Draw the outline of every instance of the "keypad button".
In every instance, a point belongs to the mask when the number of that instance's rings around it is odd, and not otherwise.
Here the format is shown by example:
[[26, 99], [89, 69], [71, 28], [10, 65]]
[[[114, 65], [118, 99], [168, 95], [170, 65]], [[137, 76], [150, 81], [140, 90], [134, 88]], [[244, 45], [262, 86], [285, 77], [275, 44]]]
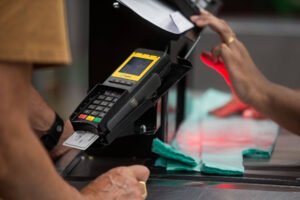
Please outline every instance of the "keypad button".
[[98, 99], [103, 100], [104, 100], [106, 96], [102, 95], [100, 95], [99, 94]]
[[87, 115], [83, 114], [82, 114], [78, 116], [78, 118], [83, 120], [87, 118]]
[[114, 97], [120, 97], [120, 94], [116, 93], [111, 93], [111, 96]]
[[112, 92], [110, 91], [105, 91], [104, 95], [109, 96], [110, 96]]
[[108, 106], [110, 108], [115, 104], [113, 103], [109, 103]]
[[109, 102], [103, 101], [103, 103], [102, 101], [100, 105], [102, 106], [106, 106], [110, 103]]
[[107, 113], [109, 110], [109, 108], [104, 108], [103, 112]]
[[108, 101], [112, 101], [113, 99], [113, 97], [106, 97], [105, 100]]
[[83, 113], [87, 115], [88, 115], [93, 111], [89, 110], [84, 110]]
[[94, 100], [93, 103], [94, 104], [98, 105], [99, 104], [102, 102], [99, 100]]
[[85, 119], [88, 121], [93, 121], [95, 118], [96, 117], [90, 116], [89, 116]]
[[102, 118], [106, 115], [105, 114], [104, 112], [100, 112], [100, 114], [98, 115], [101, 119]]
[[103, 118], [96, 117], [93, 122], [100, 123], [102, 119]]
[[96, 105], [90, 105], [89, 104], [88, 109], [90, 109], [94, 110], [96, 107]]
[[117, 103], [118, 98], [115, 98], [111, 101], [115, 103], [116, 101]]
[[93, 116], [96, 116], [100, 113], [98, 111], [94, 111], [90, 114]]
[[95, 110], [100, 111], [101, 111], [105, 108], [102, 106], [97, 106]]

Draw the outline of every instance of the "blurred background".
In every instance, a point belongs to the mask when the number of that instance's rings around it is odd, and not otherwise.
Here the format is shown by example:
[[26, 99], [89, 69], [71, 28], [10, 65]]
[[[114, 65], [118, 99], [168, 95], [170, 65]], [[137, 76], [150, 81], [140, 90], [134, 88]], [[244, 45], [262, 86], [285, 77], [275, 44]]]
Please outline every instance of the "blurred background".
[[[259, 69], [272, 81], [293, 88], [300, 88], [300, 65], [298, 60], [300, 52], [300, 0], [223, 0], [224, 6], [220, 14], [230, 25], [240, 40], [245, 44]], [[51, 107], [57, 111], [62, 117], [66, 119], [85, 96], [88, 89], [88, 70], [89, 18], [89, 0], [66, 0], [66, 9], [68, 24], [70, 45], [73, 61], [71, 66], [67, 67], [53, 69], [39, 70], [34, 73], [33, 81], [34, 85]], [[213, 71], [202, 64], [199, 58], [200, 51], [210, 51], [215, 45], [219, 44], [219, 39], [216, 34], [206, 28], [202, 39], [198, 47], [193, 54], [192, 59], [194, 66], [193, 72], [189, 73], [189, 87], [194, 90], [198, 90], [202, 91], [212, 87], [220, 90], [229, 91], [229, 89], [222, 78]]]

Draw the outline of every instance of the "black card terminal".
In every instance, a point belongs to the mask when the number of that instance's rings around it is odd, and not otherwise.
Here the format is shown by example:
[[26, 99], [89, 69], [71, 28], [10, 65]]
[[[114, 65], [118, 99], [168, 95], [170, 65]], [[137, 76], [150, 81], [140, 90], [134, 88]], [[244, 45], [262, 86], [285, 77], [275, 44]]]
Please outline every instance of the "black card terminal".
[[105, 136], [115, 126], [123, 119], [136, 107], [143, 101], [155, 94], [157, 88], [159, 87], [164, 76], [169, 71], [170, 61], [169, 56], [163, 52], [143, 49], [137, 49], [127, 58], [103, 84], [97, 84], [90, 91], [87, 96], [76, 109], [70, 118], [72, 124], [75, 131], [88, 131], [101, 136]]

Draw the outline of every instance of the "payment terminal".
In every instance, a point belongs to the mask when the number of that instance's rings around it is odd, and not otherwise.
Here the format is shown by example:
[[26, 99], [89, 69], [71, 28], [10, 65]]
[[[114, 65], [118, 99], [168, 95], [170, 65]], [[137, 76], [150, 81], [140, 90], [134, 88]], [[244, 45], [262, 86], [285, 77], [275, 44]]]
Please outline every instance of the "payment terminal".
[[75, 131], [87, 131], [99, 135], [103, 144], [108, 144], [112, 142], [109, 136], [111, 130], [113, 129], [133, 111], [137, 107], [145, 100], [153, 98], [156, 94], [156, 90], [160, 87], [163, 79], [170, 69], [170, 65], [171, 65], [169, 56], [163, 52], [144, 49], [137, 49], [124, 61], [103, 84], [96, 84], [90, 91], [87, 96], [77, 108], [71, 116], [70, 119]]

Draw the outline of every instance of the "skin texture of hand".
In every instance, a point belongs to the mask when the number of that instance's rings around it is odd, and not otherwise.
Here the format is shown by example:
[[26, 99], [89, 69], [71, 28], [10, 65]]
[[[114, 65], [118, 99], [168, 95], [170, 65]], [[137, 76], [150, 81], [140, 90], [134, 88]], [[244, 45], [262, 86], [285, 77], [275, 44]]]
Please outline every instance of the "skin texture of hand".
[[136, 166], [125, 167], [121, 167], [115, 168], [111, 170], [99, 177], [81, 191], [84, 196], [85, 196], [87, 200], [116, 200], [114, 199], [121, 200], [143, 200], [144, 188], [140, 181], [146, 182], [149, 176], [149, 170], [145, 167], [136, 165]]
[[[234, 37], [235, 35], [226, 22], [218, 18], [203, 10], [201, 10], [201, 15], [192, 17], [192, 21], [198, 26], [202, 27], [208, 25], [219, 34], [222, 42], [222, 44], [213, 48], [210, 53], [202, 53], [201, 58], [205, 64], [217, 71], [226, 81], [235, 96], [232, 100], [220, 108], [219, 108], [210, 112], [217, 117], [226, 117], [239, 112], [243, 112], [243, 117], [250, 118], [256, 118], [261, 119], [265, 117], [250, 106], [251, 102], [250, 97], [257, 93], [256, 89], [252, 92], [253, 88], [259, 88], [261, 87], [251, 87], [254, 83], [264, 86], [267, 81], [262, 74], [258, 71], [251, 58], [247, 50], [236, 38], [235, 41], [229, 44], [225, 44], [229, 39], [230, 37]], [[231, 66], [226, 68], [225, 66]]]
[[29, 100], [29, 106], [28, 104], [29, 112], [29, 118], [30, 124], [36, 134], [39, 138], [43, 136], [50, 128], [54, 122], [55, 118], [55, 113], [47, 104], [43, 99], [35, 88], [31, 85], [30, 87]]
[[225, 21], [217, 18], [208, 12], [201, 9], [201, 16], [194, 16], [190, 19], [199, 27], [209, 26], [219, 34], [222, 42], [222, 44], [213, 48], [210, 53], [206, 53], [207, 58], [210, 56], [216, 62], [224, 62], [231, 82], [232, 88], [239, 99], [244, 103], [251, 106], [252, 97], [256, 97], [259, 92], [265, 87], [269, 84], [268, 80], [262, 75], [256, 67], [249, 54], [247, 50], [241, 42], [237, 39], [233, 42], [229, 44], [226, 44], [230, 37], [234, 37], [235, 35]]
[[205, 56], [210, 60], [214, 60], [215, 63], [222, 64], [226, 67], [231, 85], [235, 95], [241, 102], [247, 105], [278, 123], [278, 124], [296, 134], [300, 135], [300, 96], [299, 92], [271, 82], [264, 77], [262, 73], [258, 70], [244, 45], [239, 40], [235, 38], [235, 35], [225, 21], [217, 18], [208, 12], [201, 9], [201, 15], [197, 16], [192, 16], [191, 19], [198, 27], [203, 27], [208, 26], [216, 32], [220, 36], [222, 43], [211, 50], [211, 53], [206, 53]]
[[21, 199], [40, 200], [55, 200], [60, 199], [71, 200], [100, 200], [131, 199], [135, 200], [143, 199], [142, 194], [144, 193], [144, 189], [138, 181], [147, 181], [149, 174], [148, 168], [137, 166], [114, 169], [103, 175], [98, 178], [83, 190], [82, 193], [77, 190], [64, 181], [57, 173], [50, 159], [38, 138], [33, 131], [28, 116], [30, 115], [28, 107], [30, 99], [31, 76], [32, 72], [32, 65], [19, 63], [0, 63], [0, 82], [2, 87], [0, 91], [0, 96], [3, 97], [0, 106], [0, 111], [7, 114], [0, 116], [0, 153], [0, 198], [5, 199], [17, 200]]

